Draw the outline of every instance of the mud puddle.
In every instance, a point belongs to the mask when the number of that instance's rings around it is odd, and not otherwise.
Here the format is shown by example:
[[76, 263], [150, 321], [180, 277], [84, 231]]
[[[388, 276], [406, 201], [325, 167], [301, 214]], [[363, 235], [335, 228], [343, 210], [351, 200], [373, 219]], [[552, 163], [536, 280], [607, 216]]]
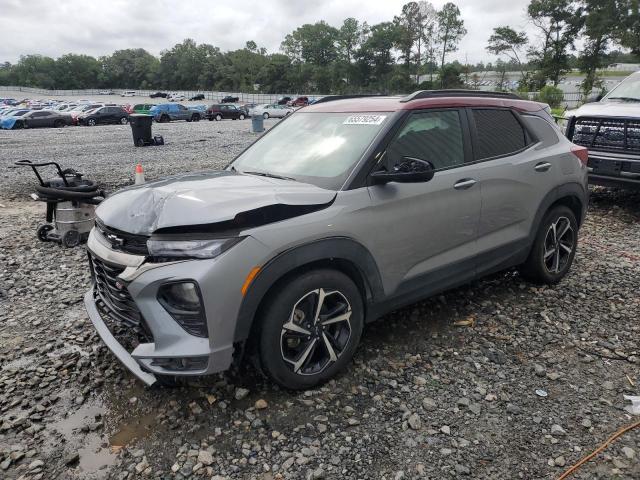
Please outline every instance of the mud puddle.
[[74, 403], [77, 393], [66, 391], [62, 394], [61, 405], [66, 413], [47, 426], [52, 435], [47, 449], [50, 454], [62, 454], [65, 458], [77, 452], [79, 458], [75, 465], [70, 465], [68, 472], [71, 478], [98, 480], [106, 478], [111, 468], [117, 461], [117, 455], [122, 448], [129, 447], [148, 436], [156, 424], [156, 413], [134, 414], [127, 412], [120, 399], [128, 398], [129, 394], [106, 394], [101, 397], [88, 400], [77, 408]]

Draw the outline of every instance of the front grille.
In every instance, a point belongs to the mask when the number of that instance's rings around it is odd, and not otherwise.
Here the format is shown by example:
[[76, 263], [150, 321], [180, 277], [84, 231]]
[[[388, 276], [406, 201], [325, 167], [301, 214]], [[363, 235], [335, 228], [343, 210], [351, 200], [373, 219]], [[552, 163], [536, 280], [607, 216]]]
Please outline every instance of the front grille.
[[[117, 276], [124, 271], [124, 267], [105, 262], [89, 252], [89, 259], [95, 284], [94, 292], [96, 304], [101, 312], [104, 319], [114, 320], [116, 324], [121, 324], [146, 338], [152, 337], [141, 313], [122, 280], [118, 280]], [[112, 325], [110, 321], [108, 325], [113, 332]]]
[[573, 129], [572, 142], [596, 151], [603, 151], [625, 153], [640, 154], [640, 120], [635, 119], [615, 118], [581, 117], [576, 119]]
[[147, 242], [149, 236], [128, 233], [115, 229], [106, 225], [96, 218], [96, 228], [110, 244], [112, 249], [135, 255], [148, 255]]

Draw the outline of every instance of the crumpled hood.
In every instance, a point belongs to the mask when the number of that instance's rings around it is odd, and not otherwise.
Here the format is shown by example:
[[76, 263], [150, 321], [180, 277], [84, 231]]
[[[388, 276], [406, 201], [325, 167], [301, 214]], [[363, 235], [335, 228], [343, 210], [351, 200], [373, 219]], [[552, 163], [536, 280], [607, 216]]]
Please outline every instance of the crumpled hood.
[[576, 109], [565, 112], [565, 117], [574, 116], [578, 117], [593, 116], [627, 117], [640, 117], [640, 103], [630, 102], [601, 101], [601, 102], [588, 103]]
[[274, 205], [309, 206], [327, 204], [335, 198], [336, 192], [319, 188], [310, 184], [237, 173], [229, 171], [218, 171], [186, 174], [123, 189], [109, 197], [98, 206], [95, 214], [105, 225], [127, 233], [149, 235], [159, 229], [192, 225], [204, 225], [232, 220], [240, 213]]

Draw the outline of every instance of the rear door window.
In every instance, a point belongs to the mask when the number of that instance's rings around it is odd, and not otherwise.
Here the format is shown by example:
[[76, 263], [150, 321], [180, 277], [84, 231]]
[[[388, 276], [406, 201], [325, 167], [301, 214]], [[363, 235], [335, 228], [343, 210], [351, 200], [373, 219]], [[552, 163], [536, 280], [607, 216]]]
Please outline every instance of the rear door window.
[[529, 142], [525, 130], [512, 111], [505, 109], [472, 109], [472, 117], [475, 124], [475, 156], [477, 160], [485, 159], [513, 154], [522, 150], [526, 147]]

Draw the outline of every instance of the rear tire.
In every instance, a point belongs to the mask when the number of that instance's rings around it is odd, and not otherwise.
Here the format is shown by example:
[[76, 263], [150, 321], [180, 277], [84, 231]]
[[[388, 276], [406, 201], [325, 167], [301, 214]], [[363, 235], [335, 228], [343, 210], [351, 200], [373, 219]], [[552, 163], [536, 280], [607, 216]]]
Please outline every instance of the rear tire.
[[53, 125], [55, 129], [56, 128], [61, 128], [65, 126], [65, 122], [62, 120], [55, 120]]
[[221, 121], [222, 120], [222, 116], [219, 114], [218, 113], [215, 117], [216, 122], [217, 121]]
[[238, 118], [240, 119], [238, 120], [243, 120], [245, 119], [245, 115], [244, 114], [240, 114]]
[[272, 380], [285, 388], [295, 390], [312, 388], [329, 380], [350, 362], [361, 337], [364, 320], [364, 308], [360, 292], [351, 279], [342, 273], [334, 270], [313, 270], [293, 277], [278, 287], [257, 321], [260, 327], [258, 354], [261, 368]]
[[88, 119], [90, 120], [86, 120], [88, 121], [86, 122], [88, 126], [95, 126], [96, 124], [96, 123], [95, 119]]
[[575, 255], [578, 242], [578, 225], [574, 214], [567, 206], [556, 206], [546, 213], [539, 227], [534, 243], [527, 259], [519, 268], [521, 275], [526, 279], [534, 283], [543, 284], [555, 284], [561, 281], [567, 274], [572, 264]]
[[263, 112], [263, 117], [266, 121], [267, 118], [268, 120], [270, 116], [269, 113], [265, 112], [264, 114]]
[[122, 117], [120, 120], [120, 124], [122, 125], [126, 125], [128, 122], [128, 121], [127, 117]]
[[191, 120], [194, 122], [198, 122], [200, 120], [200, 116], [196, 114], [192, 116]]

